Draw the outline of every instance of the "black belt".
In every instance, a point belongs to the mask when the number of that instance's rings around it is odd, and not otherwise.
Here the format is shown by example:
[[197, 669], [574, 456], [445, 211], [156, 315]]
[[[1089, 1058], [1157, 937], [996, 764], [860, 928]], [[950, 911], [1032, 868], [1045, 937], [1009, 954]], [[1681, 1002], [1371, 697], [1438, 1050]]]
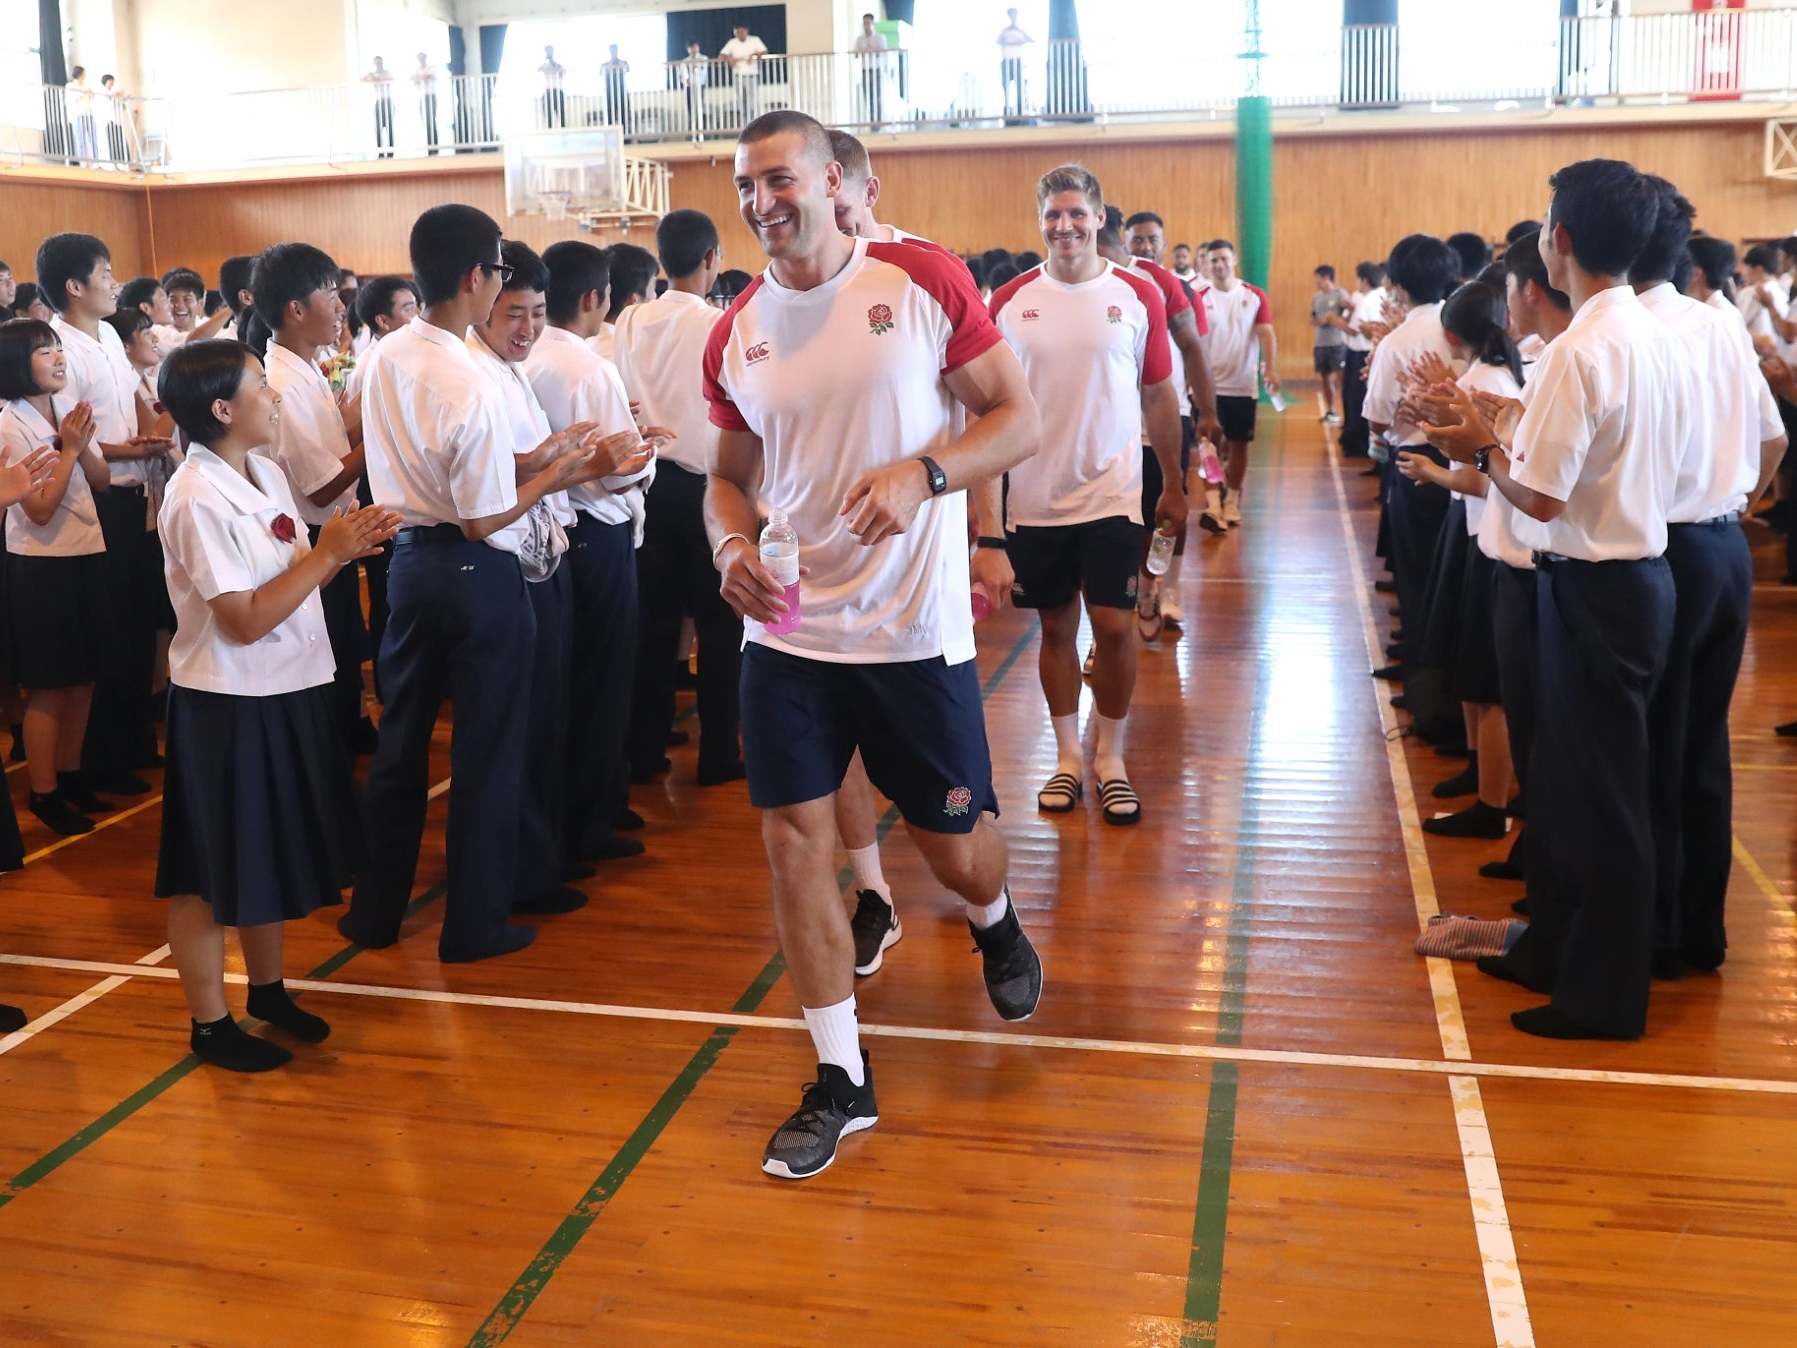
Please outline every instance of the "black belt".
[[436, 525], [403, 527], [397, 533], [394, 538], [395, 545], [406, 545], [430, 543], [442, 544], [467, 541], [460, 524], [440, 523]]
[[1740, 512], [1729, 512], [1698, 521], [1675, 523], [1668, 526], [1674, 528], [1699, 527], [1722, 527], [1738, 523], [1741, 517]]

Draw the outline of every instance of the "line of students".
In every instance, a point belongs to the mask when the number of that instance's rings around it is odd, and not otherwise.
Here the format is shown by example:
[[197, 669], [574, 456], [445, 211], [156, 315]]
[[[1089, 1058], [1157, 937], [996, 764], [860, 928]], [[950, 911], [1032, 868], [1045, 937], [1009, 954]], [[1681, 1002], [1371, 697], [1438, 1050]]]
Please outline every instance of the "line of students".
[[[1405, 628], [1406, 679], [1406, 699], [1419, 697], [1421, 666], [1445, 667], [1465, 714], [1479, 803], [1434, 825], [1437, 832], [1501, 837], [1510, 761], [1527, 792], [1528, 844], [1518, 849], [1530, 927], [1509, 953], [1480, 960], [1481, 970], [1552, 998], [1511, 1018], [1520, 1031], [1553, 1038], [1633, 1038], [1645, 1032], [1651, 979], [1717, 969], [1726, 958], [1725, 900], [1732, 850], [1727, 713], [1745, 642], [1753, 570], [1739, 521], [1776, 475], [1788, 438], [1741, 314], [1679, 293], [1697, 251], [1691, 206], [1671, 184], [1614, 160], [1585, 160], [1555, 173], [1545, 225], [1513, 231], [1500, 272], [1456, 286], [1474, 260], [1425, 235], [1402, 240], [1388, 265], [1402, 320], [1379, 340], [1370, 362], [1365, 415], [1396, 452], [1385, 498], [1384, 531]], [[1518, 393], [1521, 353], [1498, 329], [1506, 314], [1494, 284], [1501, 274], [1510, 330], [1536, 357]]]

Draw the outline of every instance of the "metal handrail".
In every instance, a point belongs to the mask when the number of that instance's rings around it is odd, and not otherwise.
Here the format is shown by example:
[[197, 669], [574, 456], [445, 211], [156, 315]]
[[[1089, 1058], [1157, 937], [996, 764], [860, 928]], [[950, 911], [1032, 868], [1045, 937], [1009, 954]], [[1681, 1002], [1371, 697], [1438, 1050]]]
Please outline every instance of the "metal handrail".
[[[0, 92], [0, 158], [110, 169], [227, 169], [259, 164], [412, 158], [496, 149], [508, 134], [601, 125], [618, 126], [627, 146], [731, 140], [754, 115], [776, 108], [798, 108], [831, 125], [888, 132], [1070, 123], [1216, 118], [1234, 109], [1242, 62], [1225, 49], [1160, 62], [1138, 48], [1057, 39], [1027, 48], [1016, 62], [1002, 60], [996, 49], [949, 71], [919, 68], [913, 52], [777, 54], [743, 65], [707, 57], [569, 77], [551, 92], [536, 77], [438, 76], [421, 85], [406, 71], [387, 82], [234, 93], [195, 91], [150, 99], [15, 84]], [[1499, 63], [1445, 63], [1414, 59], [1398, 25], [1347, 26], [1291, 36], [1263, 62], [1262, 91], [1281, 112], [1348, 112], [1400, 108], [1621, 105], [1789, 97], [1797, 85], [1797, 7], [1569, 19], [1543, 25], [1538, 37], [1506, 31], [1483, 40], [1503, 44], [1508, 78], [1485, 78]]]

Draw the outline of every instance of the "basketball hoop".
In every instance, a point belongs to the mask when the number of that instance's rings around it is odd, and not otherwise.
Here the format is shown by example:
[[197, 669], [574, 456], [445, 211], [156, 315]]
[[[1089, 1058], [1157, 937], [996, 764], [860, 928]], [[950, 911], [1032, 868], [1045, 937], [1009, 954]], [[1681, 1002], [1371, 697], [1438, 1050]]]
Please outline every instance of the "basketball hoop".
[[621, 127], [611, 126], [549, 131], [509, 138], [504, 143], [507, 210], [512, 215], [535, 215], [558, 221], [574, 220], [586, 232], [613, 230], [628, 234], [637, 223], [656, 224], [668, 212], [669, 169], [662, 162], [625, 156]]

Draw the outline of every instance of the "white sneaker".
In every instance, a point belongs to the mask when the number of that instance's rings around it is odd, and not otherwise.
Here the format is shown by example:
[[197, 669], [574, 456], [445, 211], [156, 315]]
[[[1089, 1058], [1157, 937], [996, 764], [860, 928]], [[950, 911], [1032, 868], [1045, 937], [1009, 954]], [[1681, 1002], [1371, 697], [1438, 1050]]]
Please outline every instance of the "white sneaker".
[[1183, 625], [1184, 614], [1177, 597], [1169, 591], [1162, 596], [1160, 609], [1164, 625], [1170, 627], [1179, 627]]
[[1240, 492], [1230, 494], [1229, 498], [1224, 502], [1222, 510], [1222, 520], [1225, 525], [1232, 528], [1239, 526], [1242, 522], [1242, 516], [1240, 504]]

